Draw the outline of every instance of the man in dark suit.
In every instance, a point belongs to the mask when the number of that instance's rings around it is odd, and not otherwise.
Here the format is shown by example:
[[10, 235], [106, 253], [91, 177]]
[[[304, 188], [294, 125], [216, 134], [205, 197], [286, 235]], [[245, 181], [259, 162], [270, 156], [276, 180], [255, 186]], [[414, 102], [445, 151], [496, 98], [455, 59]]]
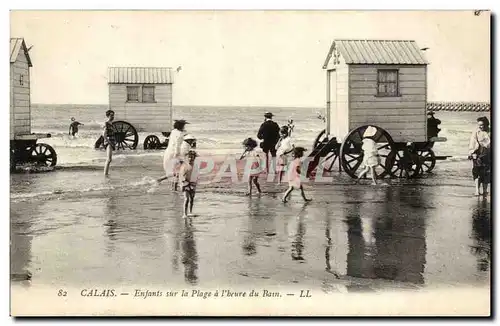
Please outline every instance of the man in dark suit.
[[278, 124], [272, 120], [273, 116], [272, 112], [266, 112], [264, 116], [265, 120], [261, 125], [257, 135], [258, 139], [262, 140], [261, 147], [266, 155], [266, 166], [268, 174], [269, 172], [269, 151], [273, 158], [273, 162], [276, 155], [276, 145], [279, 140], [280, 136], [280, 128]]

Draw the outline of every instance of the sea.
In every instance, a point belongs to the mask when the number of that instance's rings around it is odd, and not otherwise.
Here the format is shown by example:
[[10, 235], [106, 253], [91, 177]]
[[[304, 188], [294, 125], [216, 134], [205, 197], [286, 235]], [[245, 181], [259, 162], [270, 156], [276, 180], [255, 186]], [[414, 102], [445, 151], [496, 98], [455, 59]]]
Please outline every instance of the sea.
[[[278, 124], [285, 125], [292, 118], [294, 123], [293, 137], [296, 145], [311, 150], [315, 139], [324, 128], [324, 122], [317, 117], [324, 114], [324, 108], [306, 107], [295, 108], [285, 107], [246, 107], [242, 106], [224, 107], [192, 106], [175, 106], [173, 110], [173, 119], [184, 119], [188, 121], [187, 131], [197, 139], [197, 150], [205, 154], [237, 154], [242, 152], [242, 141], [248, 137], [256, 138], [257, 131], [263, 120], [263, 115], [267, 110], [273, 113]], [[51, 137], [38, 141], [51, 145], [56, 151], [58, 158], [57, 168], [76, 167], [86, 167], [100, 165], [106, 160], [102, 150], [94, 150], [94, 144], [102, 132], [101, 127], [105, 119], [106, 105], [48, 105], [34, 104], [32, 108], [32, 132], [41, 133], [50, 133]], [[489, 116], [489, 112], [437, 112], [436, 117], [442, 120], [440, 137], [448, 138], [446, 142], [434, 144], [436, 155], [452, 156], [449, 161], [466, 161], [470, 134], [476, 128], [476, 119], [481, 116]], [[156, 135], [164, 142], [164, 138], [161, 133], [147, 132], [138, 132], [139, 144], [135, 150], [127, 150], [116, 153], [115, 159], [124, 164], [142, 164], [146, 161], [157, 161], [161, 166], [163, 150], [143, 150], [143, 142], [148, 135]], [[71, 116], [85, 125], [80, 127], [76, 139], [68, 135]], [[165, 126], [165, 131], [170, 131], [172, 126]], [[115, 120], [122, 120], [118, 114]], [[126, 121], [133, 125], [135, 121]]]

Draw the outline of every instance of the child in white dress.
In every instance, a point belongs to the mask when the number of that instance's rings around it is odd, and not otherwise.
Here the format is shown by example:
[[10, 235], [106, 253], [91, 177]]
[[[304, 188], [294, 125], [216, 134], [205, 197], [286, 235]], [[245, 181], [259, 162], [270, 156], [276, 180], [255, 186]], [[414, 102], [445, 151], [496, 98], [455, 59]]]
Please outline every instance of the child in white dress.
[[306, 198], [304, 191], [303, 185], [301, 183], [301, 167], [302, 163], [301, 159], [306, 151], [303, 147], [295, 147], [293, 151], [293, 156], [294, 160], [291, 163], [288, 170], [288, 175], [289, 187], [286, 192], [282, 200], [285, 204], [288, 200], [288, 198], [291, 194], [294, 189], [300, 189], [303, 200], [307, 202], [311, 201], [311, 199]]
[[369, 172], [371, 173], [372, 180], [372, 184], [375, 185], [377, 184], [376, 180], [376, 176], [375, 167], [380, 164], [380, 158], [378, 154], [377, 147], [375, 141], [370, 137], [374, 137], [378, 130], [375, 127], [369, 126], [365, 131], [363, 135], [363, 143], [362, 147], [363, 153], [363, 160], [364, 170], [358, 175], [357, 182]]
[[278, 184], [281, 184], [282, 177], [286, 170], [286, 168], [290, 162], [291, 155], [293, 151], [294, 147], [290, 134], [288, 126], [283, 126], [280, 131], [281, 137], [276, 147], [277, 151], [277, 156], [279, 160], [278, 163]]
[[[257, 146], [257, 141], [251, 138], [248, 138], [243, 141], [243, 145], [245, 149], [245, 151], [240, 159], [246, 158], [252, 161], [251, 169], [254, 170], [258, 168], [260, 164], [260, 157], [256, 150]], [[248, 186], [248, 192], [245, 194], [250, 197], [252, 193], [252, 184], [256, 184], [255, 185], [259, 194], [262, 194], [261, 190], [260, 185], [258, 181], [259, 175], [261, 173], [253, 173], [249, 175]]]

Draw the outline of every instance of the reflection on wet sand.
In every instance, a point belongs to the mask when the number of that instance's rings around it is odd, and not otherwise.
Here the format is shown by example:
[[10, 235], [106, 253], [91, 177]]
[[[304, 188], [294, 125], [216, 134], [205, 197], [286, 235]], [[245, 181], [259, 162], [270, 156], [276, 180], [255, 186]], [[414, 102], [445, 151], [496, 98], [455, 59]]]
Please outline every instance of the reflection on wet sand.
[[479, 199], [479, 202], [473, 207], [472, 220], [472, 232], [473, 244], [471, 247], [472, 252], [477, 258], [477, 268], [481, 273], [489, 270], [491, 258], [491, 231], [490, 210], [489, 203], [485, 200]]
[[184, 274], [186, 282], [192, 285], [196, 285], [198, 282], [197, 269], [198, 271], [198, 256], [192, 221], [189, 217], [188, 219], [184, 219], [184, 227], [182, 235], [182, 242], [181, 246], [182, 250], [182, 262], [184, 266]]
[[25, 282], [30, 280], [32, 276], [32, 271], [29, 271], [32, 257], [31, 253], [33, 236], [31, 234], [31, 228], [32, 224], [31, 220], [31, 216], [16, 213], [11, 210], [10, 237], [10, 277], [13, 282]]
[[364, 198], [368, 194], [374, 194], [362, 191], [351, 191], [347, 198], [354, 202], [346, 213], [345, 220], [348, 228], [347, 232], [348, 246], [349, 250], [347, 256], [347, 275], [359, 278], [379, 278], [411, 283], [420, 284], [424, 283], [423, 275], [425, 264], [426, 245], [425, 232], [425, 216], [423, 212], [418, 214], [410, 214], [411, 210], [409, 206], [423, 206], [424, 203], [418, 192], [404, 187], [384, 188], [382, 198], [377, 198], [378, 194], [373, 198]]
[[253, 200], [249, 198], [248, 201], [248, 228], [245, 232], [242, 245], [243, 254], [247, 256], [252, 256], [257, 254], [257, 245], [256, 243], [258, 234], [257, 233], [257, 226], [259, 217], [262, 213], [261, 208], [261, 200]]
[[117, 203], [115, 196], [111, 196], [106, 199], [105, 211], [103, 215], [108, 220], [104, 223], [105, 229], [105, 233], [109, 241], [106, 242], [106, 254], [109, 258], [115, 251], [116, 247], [115, 240], [116, 242], [117, 233], [119, 232], [118, 228], [117, 217], [117, 212], [118, 208]]
[[297, 227], [296, 232], [291, 245], [291, 254], [292, 260], [299, 261], [304, 261], [304, 238], [306, 230], [304, 221], [304, 217], [303, 214], [299, 214], [297, 218]]

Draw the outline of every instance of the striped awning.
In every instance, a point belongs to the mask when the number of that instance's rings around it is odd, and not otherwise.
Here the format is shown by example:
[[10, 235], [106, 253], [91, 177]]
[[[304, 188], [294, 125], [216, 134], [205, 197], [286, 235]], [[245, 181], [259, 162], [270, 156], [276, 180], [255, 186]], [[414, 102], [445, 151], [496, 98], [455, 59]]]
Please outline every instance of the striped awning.
[[172, 69], [169, 67], [110, 67], [108, 70], [108, 83], [123, 84], [172, 84], [173, 82], [172, 73]]
[[491, 111], [490, 103], [486, 102], [427, 102], [427, 111], [447, 111], [468, 112], [487, 112]]

